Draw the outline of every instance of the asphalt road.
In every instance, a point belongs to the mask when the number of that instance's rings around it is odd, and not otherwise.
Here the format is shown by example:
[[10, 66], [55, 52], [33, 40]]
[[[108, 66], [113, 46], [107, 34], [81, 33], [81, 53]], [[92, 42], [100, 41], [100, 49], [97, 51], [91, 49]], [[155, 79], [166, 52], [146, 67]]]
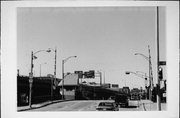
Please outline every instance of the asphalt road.
[[[96, 108], [98, 104], [101, 101], [99, 100], [80, 100], [76, 101], [71, 101], [61, 102], [49, 105], [41, 108], [29, 110], [30, 111], [96, 111]], [[131, 101], [129, 107], [125, 108], [119, 108], [119, 111], [141, 111], [143, 110], [139, 108], [141, 107], [136, 107], [138, 106], [137, 102], [138, 103], [137, 101]]]

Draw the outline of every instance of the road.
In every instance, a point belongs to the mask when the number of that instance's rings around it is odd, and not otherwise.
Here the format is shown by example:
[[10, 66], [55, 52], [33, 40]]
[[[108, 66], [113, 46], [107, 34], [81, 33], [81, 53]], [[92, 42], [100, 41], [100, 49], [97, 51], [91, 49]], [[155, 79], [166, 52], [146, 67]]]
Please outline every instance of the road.
[[[27, 111], [96, 111], [96, 108], [98, 104], [101, 101], [99, 100], [78, 100], [74, 101], [71, 101], [61, 102], [49, 105], [41, 108], [29, 110]], [[130, 106], [127, 108], [119, 108], [119, 111], [141, 111], [143, 110], [139, 108], [141, 107], [135, 107], [138, 106], [137, 101], [133, 101], [135, 102], [131, 102]]]

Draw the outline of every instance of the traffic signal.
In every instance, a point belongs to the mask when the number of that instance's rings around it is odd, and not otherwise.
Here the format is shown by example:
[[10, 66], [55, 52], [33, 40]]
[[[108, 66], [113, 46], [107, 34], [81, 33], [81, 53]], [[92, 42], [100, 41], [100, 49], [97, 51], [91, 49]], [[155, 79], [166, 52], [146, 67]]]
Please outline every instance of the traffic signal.
[[163, 71], [162, 67], [159, 67], [158, 75], [160, 80], [164, 79], [163, 78]]
[[147, 78], [145, 78], [145, 86], [147, 86]]

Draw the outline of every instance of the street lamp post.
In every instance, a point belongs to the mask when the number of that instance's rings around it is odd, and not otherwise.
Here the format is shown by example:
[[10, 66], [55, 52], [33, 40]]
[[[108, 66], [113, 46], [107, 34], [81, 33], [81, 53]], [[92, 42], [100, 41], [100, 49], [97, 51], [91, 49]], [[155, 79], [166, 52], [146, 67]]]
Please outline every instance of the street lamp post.
[[[54, 71], [54, 80], [56, 84], [56, 63], [57, 53], [57, 49], [55, 47], [55, 50], [51, 48], [48, 49], [51, 50], [55, 52], [55, 58]], [[51, 78], [51, 102], [53, 99], [53, 80]]]
[[160, 54], [159, 56], [159, 8], [157, 5], [157, 110], [161, 111], [161, 104], [160, 91], [160, 79], [158, 74], [160, 65], [159, 62], [160, 59], [159, 58]]
[[31, 55], [31, 72], [29, 74], [29, 106], [31, 109], [32, 105], [31, 107], [32, 103], [31, 104], [32, 101], [32, 90], [33, 76], [33, 66], [34, 68], [33, 60], [38, 58], [34, 55], [36, 54], [43, 51], [50, 52], [50, 50], [40, 50], [34, 53], [33, 52], [32, 50]]
[[62, 101], [64, 98], [64, 66], [65, 62], [71, 58], [76, 58], [78, 56], [71, 56], [63, 60], [62, 61]]
[[147, 94], [148, 96], [147, 91], [148, 91], [147, 84], [147, 78], [148, 78], [145, 72], [137, 71], [136, 72], [136, 73], [140, 73], [139, 72], [144, 74], [145, 84], [145, 96], [147, 100]]
[[[134, 72], [130, 71], [126, 71], [125, 74], [127, 74], [127, 75], [131, 73], [136, 75], [137, 76], [142, 78], [145, 79], [145, 89], [147, 85], [146, 81], [147, 83], [147, 78], [151, 78], [147, 76], [146, 73], [139, 71]], [[143, 73], [144, 74], [146, 75], [138, 74], [139, 72]]]
[[152, 96], [151, 88], [153, 87], [153, 79], [152, 75], [153, 77], [152, 72], [152, 66], [151, 62], [150, 49], [149, 44], [148, 47], [149, 57], [148, 57], [143, 54], [139, 53], [135, 53], [135, 55], [140, 55], [144, 57], [149, 63], [149, 100], [151, 100]]

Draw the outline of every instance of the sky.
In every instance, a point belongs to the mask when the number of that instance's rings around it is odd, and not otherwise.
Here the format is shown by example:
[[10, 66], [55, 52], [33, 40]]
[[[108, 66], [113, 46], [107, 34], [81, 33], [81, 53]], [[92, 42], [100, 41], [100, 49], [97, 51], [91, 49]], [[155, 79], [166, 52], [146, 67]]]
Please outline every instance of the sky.
[[[52, 7], [36, 8], [32, 7], [30, 8], [17, 8], [17, 67], [20, 71], [20, 75], [26, 75], [30, 72], [31, 56], [31, 51], [35, 52], [39, 50], [45, 50], [49, 48], [57, 49], [57, 77], [62, 79], [62, 60], [70, 56], [77, 56], [77, 58], [70, 58], [65, 64], [65, 72], [83, 71], [87, 71], [91, 70], [100, 71], [103, 73], [103, 78], [106, 83], [117, 84], [121, 87], [126, 85], [131, 88], [136, 87], [144, 87], [144, 79], [132, 74], [126, 76], [125, 72], [130, 71], [134, 72], [139, 71], [146, 73], [148, 76], [149, 70], [148, 60], [139, 55], [133, 55], [136, 53], [141, 53], [148, 57], [148, 44], [151, 52], [154, 82], [156, 82], [156, 30], [156, 7], [80, 7]], [[48, 52], [40, 52], [35, 55], [39, 58], [34, 61], [34, 76], [40, 76], [40, 63], [41, 65], [41, 75], [54, 74], [54, 52], [46, 53]], [[165, 8], [160, 8], [160, 60], [165, 61], [166, 57], [165, 52], [166, 52], [165, 21]], [[89, 81], [94, 81], [99, 82], [98, 76], [96, 79], [86, 80]]]

